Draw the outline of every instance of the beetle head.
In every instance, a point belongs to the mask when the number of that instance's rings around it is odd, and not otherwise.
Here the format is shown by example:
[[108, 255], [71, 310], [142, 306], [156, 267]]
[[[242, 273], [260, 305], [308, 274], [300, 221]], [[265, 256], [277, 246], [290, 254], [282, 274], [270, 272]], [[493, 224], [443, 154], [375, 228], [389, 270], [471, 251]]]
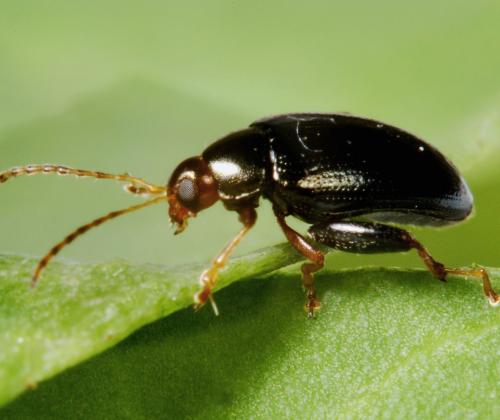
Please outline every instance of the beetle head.
[[194, 217], [198, 212], [211, 206], [219, 199], [217, 188], [217, 183], [212, 174], [207, 164], [201, 156], [187, 159], [180, 163], [174, 171], [171, 176], [167, 186], [167, 198], [169, 205], [169, 216], [172, 223], [176, 225], [176, 229], [175, 234], [181, 233], [186, 227], [189, 217]]

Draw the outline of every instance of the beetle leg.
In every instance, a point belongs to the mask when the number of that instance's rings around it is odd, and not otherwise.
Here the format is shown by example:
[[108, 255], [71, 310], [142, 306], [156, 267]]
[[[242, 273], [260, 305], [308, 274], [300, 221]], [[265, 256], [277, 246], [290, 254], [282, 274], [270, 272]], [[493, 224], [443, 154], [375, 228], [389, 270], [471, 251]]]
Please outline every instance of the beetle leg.
[[332, 248], [347, 252], [362, 253], [403, 252], [412, 249], [416, 250], [426, 266], [433, 275], [441, 281], [445, 281], [447, 274], [451, 274], [468, 277], [474, 277], [482, 280], [484, 292], [490, 303], [495, 306], [500, 304], [500, 296], [493, 290], [487, 271], [480, 267], [469, 269], [448, 268], [434, 259], [420, 242], [414, 239], [409, 232], [395, 227], [377, 223], [341, 221], [314, 225], [308, 231], [315, 241], [326, 245]]
[[207, 300], [210, 300], [215, 314], [219, 314], [218, 310], [212, 295], [212, 290], [215, 286], [219, 271], [221, 269], [226, 265], [230, 255], [239, 243], [252, 227], [255, 223], [257, 218], [257, 214], [254, 208], [250, 207], [238, 211], [240, 221], [243, 225], [243, 227], [239, 232], [226, 246], [213, 261], [210, 267], [202, 273], [199, 280], [202, 287], [200, 291], [196, 293], [194, 297], [196, 310], [200, 309], [205, 304]]
[[446, 267], [442, 264], [438, 262], [433, 258], [422, 244], [412, 238], [412, 247], [416, 249], [419, 255], [433, 275], [444, 282], [447, 275], [448, 274], [467, 277], [474, 277], [482, 281], [484, 293], [492, 306], [496, 306], [500, 305], [500, 296], [496, 293], [491, 284], [487, 270], [482, 267], [475, 267], [470, 269], [452, 268]]
[[324, 267], [324, 256], [322, 252], [316, 249], [300, 234], [286, 224], [285, 218], [282, 214], [275, 210], [277, 220], [286, 237], [293, 247], [310, 261], [303, 264], [301, 268], [302, 274], [302, 281], [307, 293], [307, 298], [305, 306], [305, 309], [309, 317], [313, 317], [316, 310], [320, 309], [320, 301], [317, 297], [316, 292], [313, 273]]

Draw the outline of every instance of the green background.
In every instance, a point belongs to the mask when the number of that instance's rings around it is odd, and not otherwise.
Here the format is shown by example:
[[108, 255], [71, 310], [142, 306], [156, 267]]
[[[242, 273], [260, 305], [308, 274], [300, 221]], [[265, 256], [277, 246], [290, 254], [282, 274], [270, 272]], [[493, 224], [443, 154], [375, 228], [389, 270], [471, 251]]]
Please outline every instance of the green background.
[[[113, 172], [128, 172], [156, 183], [164, 183], [179, 160], [200, 153], [210, 142], [263, 116], [276, 113], [310, 111], [327, 112], [346, 111], [392, 123], [418, 135], [437, 146], [459, 166], [469, 182], [476, 198], [476, 215], [457, 227], [437, 230], [417, 229], [415, 233], [441, 261], [454, 265], [482, 264], [499, 267], [500, 199], [498, 195], [500, 170], [500, 4], [496, 1], [423, 1], [416, 3], [386, 0], [379, 2], [286, 1], [136, 2], [71, 2], [61, 1], [3, 2], [0, 17], [0, 169], [26, 163], [54, 163]], [[40, 255], [77, 225], [138, 200], [123, 193], [114, 183], [51, 177], [18, 178], [0, 187], [0, 253]], [[118, 257], [134, 262], [174, 264], [209, 260], [239, 228], [236, 217], [217, 205], [195, 218], [184, 234], [174, 238], [168, 224], [165, 206], [158, 206], [110, 223], [90, 233], [65, 250], [61, 257], [79, 261], [104, 261]], [[238, 250], [243, 252], [283, 241], [268, 204], [262, 203], [257, 226]], [[338, 255], [330, 259], [332, 268], [374, 265], [422, 266], [414, 255], [362, 256]]]
[[[482, 160], [498, 148], [500, 81], [499, 27], [500, 3], [492, 1], [421, 2], [417, 5], [406, 2], [311, 2], [191, 2], [107, 2], [102, 3], [39, 1], [3, 3], [0, 19], [0, 168], [26, 163], [59, 163], [93, 169], [129, 173], [163, 184], [177, 163], [186, 157], [200, 153], [210, 142], [267, 114], [300, 111], [347, 111], [399, 125], [436, 145], [465, 171], [477, 199], [477, 215], [472, 222], [446, 231], [417, 233], [428, 241], [433, 252], [454, 264], [476, 261], [498, 266], [499, 248], [485, 238], [487, 233], [500, 232], [498, 194], [487, 194], [498, 185], [496, 176], [481, 177]], [[48, 178], [24, 178], [2, 185], [0, 229], [2, 233], [0, 251], [39, 255], [79, 224], [134, 201], [109, 182]], [[64, 251], [63, 257], [81, 260], [105, 260], [116, 256], [139, 262], [174, 263], [210, 259], [238, 228], [235, 218], [219, 205], [200, 215], [182, 236], [173, 238], [166, 216], [166, 206], [145, 210], [92, 232]], [[248, 250], [283, 240], [265, 204], [257, 227], [240, 249]], [[338, 259], [341, 265], [364, 264], [367, 258]], [[467, 236], [460, 249], [449, 247]], [[407, 258], [390, 259], [404, 265]]]

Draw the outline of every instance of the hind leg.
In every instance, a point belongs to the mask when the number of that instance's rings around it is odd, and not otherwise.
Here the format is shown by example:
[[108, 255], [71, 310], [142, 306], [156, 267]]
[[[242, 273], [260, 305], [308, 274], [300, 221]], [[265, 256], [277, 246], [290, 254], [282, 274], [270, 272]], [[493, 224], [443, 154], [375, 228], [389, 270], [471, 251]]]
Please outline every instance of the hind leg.
[[434, 260], [434, 259], [428, 252], [424, 246], [417, 241], [413, 239], [413, 249], [414, 247], [430, 271], [440, 280], [445, 281], [447, 274], [449, 274], [466, 277], [473, 277], [481, 281], [483, 285], [483, 291], [489, 302], [492, 306], [496, 306], [500, 305], [500, 296], [496, 293], [491, 284], [488, 273], [483, 267], [475, 267], [470, 269], [452, 268], [446, 267], [442, 264]]
[[430, 255], [423, 245], [414, 239], [410, 233], [398, 228], [377, 223], [357, 222], [332, 222], [334, 223], [319, 224], [312, 226], [309, 230], [309, 234], [315, 241], [326, 245], [332, 248], [347, 252], [364, 253], [401, 252], [415, 249], [431, 273], [441, 281], [445, 281], [447, 274], [452, 274], [467, 277], [474, 277], [482, 281], [484, 293], [493, 306], [500, 304], [500, 298], [491, 285], [487, 271], [482, 268], [465, 269], [449, 268], [438, 262]]

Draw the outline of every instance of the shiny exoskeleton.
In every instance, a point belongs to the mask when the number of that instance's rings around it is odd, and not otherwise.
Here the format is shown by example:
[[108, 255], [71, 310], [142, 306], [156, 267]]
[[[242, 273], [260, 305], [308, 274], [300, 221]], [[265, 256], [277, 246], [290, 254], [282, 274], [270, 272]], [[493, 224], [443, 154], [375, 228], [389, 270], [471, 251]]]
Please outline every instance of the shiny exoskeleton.
[[[127, 182], [127, 190], [132, 193], [159, 196], [142, 204], [111, 213], [82, 227], [53, 248], [40, 262], [34, 277], [34, 283], [48, 261], [65, 245], [87, 230], [117, 216], [168, 199], [170, 220], [177, 226], [176, 234], [186, 229], [188, 219], [220, 200], [227, 209], [238, 213], [243, 228], [199, 278], [203, 288], [195, 296], [196, 305], [201, 306], [209, 299], [217, 311], [212, 295], [218, 272], [226, 263], [231, 252], [256, 221], [256, 209], [261, 198], [270, 200], [278, 222], [290, 244], [308, 260], [302, 267], [302, 280], [307, 291], [306, 310], [311, 317], [320, 306], [314, 285], [313, 273], [324, 266], [324, 256], [316, 244], [347, 252], [364, 253], [397, 252], [415, 249], [433, 275], [443, 281], [448, 273], [482, 279], [484, 292], [492, 305], [500, 304], [500, 299], [491, 286], [487, 272], [483, 268], [463, 269], [448, 268], [433, 259], [426, 249], [407, 232], [393, 224], [427, 225], [436, 226], [456, 223], [467, 218], [473, 207], [473, 199], [467, 184], [450, 161], [431, 145], [400, 129], [377, 121], [344, 114], [285, 114], [256, 121], [247, 128], [228, 135], [212, 144], [201, 155], [184, 160], [172, 174], [165, 189], [130, 176], [78, 170], [54, 165], [31, 165], [0, 173], [0, 183], [20, 174], [33, 173], [58, 173], [112, 179]], [[289, 227], [285, 220], [289, 215], [311, 224], [307, 238]]]

